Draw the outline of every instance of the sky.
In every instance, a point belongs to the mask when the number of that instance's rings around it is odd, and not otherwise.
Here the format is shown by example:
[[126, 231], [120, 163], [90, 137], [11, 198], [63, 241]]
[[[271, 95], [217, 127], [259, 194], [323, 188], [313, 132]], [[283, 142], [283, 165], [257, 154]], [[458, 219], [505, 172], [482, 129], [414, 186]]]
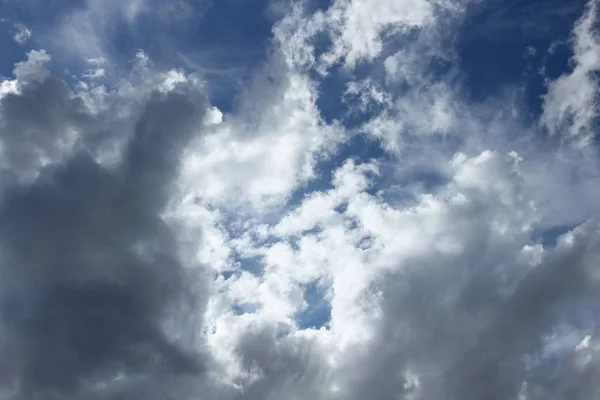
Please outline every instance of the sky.
[[0, 400], [261, 400], [278, 399], [361, 400], [585, 400], [600, 398], [600, 124], [600, 0], [0, 0]]

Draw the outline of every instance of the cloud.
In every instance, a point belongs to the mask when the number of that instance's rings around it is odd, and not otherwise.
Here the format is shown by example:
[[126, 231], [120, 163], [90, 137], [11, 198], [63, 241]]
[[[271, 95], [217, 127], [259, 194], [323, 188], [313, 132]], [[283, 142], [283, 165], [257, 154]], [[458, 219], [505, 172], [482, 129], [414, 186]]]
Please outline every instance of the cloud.
[[[95, 159], [96, 132], [115, 127], [105, 114], [94, 112], [60, 80], [42, 68], [51, 59], [44, 51], [31, 51], [28, 60], [14, 67], [19, 92], [6, 94], [0, 101], [3, 153], [9, 157], [2, 171], [3, 179], [24, 172], [38, 172], [25, 181], [17, 181], [3, 188], [0, 210], [0, 236], [2, 280], [0, 291], [2, 392], [11, 394], [8, 398], [106, 398], [139, 396], [162, 399], [167, 394], [187, 399], [191, 388], [201, 384], [207, 362], [192, 341], [182, 340], [199, 326], [205, 293], [201, 271], [180, 258], [181, 251], [176, 234], [161, 216], [168, 203], [179, 164], [179, 156], [190, 140], [201, 132], [198, 128], [207, 108], [207, 100], [191, 80], [172, 85], [166, 90], [137, 91], [138, 103], [129, 116], [131, 130], [118, 132], [126, 141], [118, 164], [110, 169]], [[120, 98], [118, 92], [110, 94], [112, 101], [134, 101]], [[101, 140], [111, 140], [114, 136], [106, 135]]]
[[21, 24], [15, 24], [16, 33], [15, 33], [13, 38], [17, 43], [22, 44], [23, 44], [29, 40], [32, 34], [31, 30], [26, 27], [25, 25]]
[[[573, 321], [565, 322], [568, 313], [589, 311], [597, 290], [598, 226], [593, 218], [580, 226], [581, 221], [598, 213], [593, 206], [571, 207], [576, 200], [556, 197], [555, 187], [568, 187], [570, 181], [580, 190], [595, 190], [597, 152], [545, 144], [539, 131], [525, 122], [513, 92], [477, 105], [465, 99], [455, 75], [422, 74], [425, 66], [433, 60], [453, 61], [452, 49], [436, 49], [436, 28], [421, 30], [417, 43], [385, 59], [385, 80], [355, 80], [347, 83], [344, 97], [351, 111], [371, 117], [360, 130], [382, 138], [392, 161], [362, 163], [347, 159], [333, 174], [325, 189], [307, 193], [301, 203], [274, 220], [255, 218], [237, 226], [225, 217], [213, 225], [223, 233], [221, 247], [230, 272], [218, 278], [219, 293], [213, 296], [208, 313], [209, 346], [241, 391], [240, 398], [273, 398], [284, 392], [291, 397], [410, 399], [453, 398], [536, 398], [550, 392], [558, 380], [539, 381], [548, 363], [532, 364], [526, 360], [542, 356], [559, 358], [563, 377], [589, 377], [594, 367], [576, 372], [564, 355], [546, 345], [559, 327], [581, 341], [587, 332]], [[309, 34], [326, 18], [318, 12], [304, 21], [299, 12], [277, 26], [275, 33], [288, 65], [301, 70], [319, 66]], [[304, 306], [307, 287], [317, 281], [331, 308], [331, 318], [319, 329], [301, 329], [295, 318]], [[405, 190], [429, 167], [441, 176], [431, 188], [415, 185], [408, 199], [398, 198], [398, 186]], [[576, 227], [551, 243], [541, 243], [535, 233], [559, 222]], [[573, 396], [587, 399], [596, 389], [589, 384], [571, 388]], [[578, 176], [577, 184], [566, 177]]]
[[[113, 16], [133, 30], [161, 16], [151, 0], [123, 4], [90, 1], [64, 14], [52, 39], [74, 34], [72, 50], [84, 63], [60, 79], [53, 56], [43, 50], [31, 50], [0, 88], [0, 397], [10, 399], [249, 399], [514, 399], [597, 398], [600, 232], [597, 204], [600, 160], [596, 146], [573, 146], [546, 134], [553, 126], [579, 140], [594, 131], [589, 112], [576, 112], [593, 104], [555, 95], [560, 84], [569, 89], [593, 80], [593, 1], [573, 30], [574, 69], [549, 84], [542, 117], [529, 115], [521, 97], [524, 88], [509, 86], [481, 101], [468, 97], [455, 40], [465, 17], [466, 2], [418, 2], [333, 1], [328, 6], [280, 4], [269, 11], [283, 18], [274, 25], [267, 56], [232, 104], [210, 103], [210, 76], [191, 74], [135, 46], [125, 72], [111, 56]], [[206, 3], [171, 2], [165, 15], [195, 10], [200, 14]], [[335, 102], [327, 116], [322, 103]]]
[[573, 32], [572, 41], [574, 54], [572, 59], [573, 69], [570, 73], [562, 75], [556, 79], [548, 82], [548, 93], [544, 96], [543, 113], [541, 122], [552, 134], [559, 135], [566, 140], [573, 140], [579, 144], [585, 144], [594, 138], [599, 113], [597, 73], [600, 69], [600, 44], [597, 26], [598, 1], [593, 0], [588, 3], [584, 14], [577, 23]]
[[1, 123], [3, 133], [2, 138], [3, 168], [10, 174], [16, 174], [22, 177], [31, 176], [47, 162], [56, 160], [63, 150], [72, 146], [74, 139], [73, 132], [87, 117], [80, 100], [70, 95], [69, 90], [64, 82], [51, 77], [44, 65], [50, 61], [50, 56], [43, 50], [33, 50], [28, 53], [27, 60], [16, 64], [14, 70], [14, 92], [5, 94], [2, 98]]
[[[538, 353], [545, 334], [551, 332], [560, 320], [560, 306], [594, 295], [598, 288], [598, 225], [593, 221], [565, 235], [554, 249], [546, 249], [530, 238], [538, 213], [525, 199], [519, 157], [487, 151], [473, 158], [458, 154], [452, 162], [453, 178], [437, 196], [423, 195], [413, 207], [399, 209], [366, 192], [375, 166], [347, 163], [334, 174], [334, 189], [308, 197], [276, 225], [245, 233], [238, 249], [260, 258], [265, 272], [255, 278], [246, 274], [223, 282], [223, 295], [240, 302], [258, 302], [259, 310], [235, 317], [228, 313], [215, 316], [216, 331], [209, 344], [238, 355], [240, 364], [254, 379], [244, 385], [249, 398], [269, 398], [282, 391], [325, 398], [362, 398], [367, 395], [386, 400], [400, 393], [405, 398], [512, 398], [535, 377], [536, 369], [528, 369], [524, 357]], [[332, 309], [328, 330], [294, 332], [293, 316], [303, 305], [301, 294], [307, 283], [318, 279], [326, 282]], [[276, 321], [290, 325], [293, 333], [279, 338]], [[292, 368], [294, 379], [288, 381], [279, 375]], [[254, 363], [246, 360], [249, 350]], [[251, 337], [245, 333], [253, 325]], [[266, 360], [258, 354], [270, 354]]]
[[[460, 13], [462, 8], [461, 2], [447, 1], [433, 1], [408, 0], [401, 2], [386, 1], [382, 2], [363, 1], [358, 2], [335, 1], [324, 11], [317, 11], [307, 19], [303, 18], [302, 12], [297, 9], [278, 24], [276, 31], [291, 33], [290, 47], [283, 45], [288, 56], [297, 63], [314, 65], [320, 73], [326, 74], [329, 69], [341, 61], [346, 68], [352, 69], [362, 62], [368, 63], [380, 56], [384, 47], [384, 43], [395, 37], [406, 37], [412, 32], [434, 25], [439, 14], [446, 9], [451, 14]], [[367, 13], [370, 18], [363, 18]], [[319, 39], [319, 46], [314, 45]]]
[[139, 42], [151, 29], [153, 37], [160, 37], [159, 42], [163, 41], [170, 31], [184, 27], [190, 23], [199, 21], [211, 4], [211, 0], [171, 0], [166, 2], [153, 0], [134, 0], [126, 2], [111, 0], [107, 1], [91, 0], [82, 0], [70, 6], [59, 2], [45, 4], [35, 1], [20, 7], [30, 11], [47, 12], [53, 17], [51, 21], [46, 20], [35, 29], [38, 34], [38, 43], [58, 55], [66, 67], [80, 67], [88, 59], [98, 59], [103, 58], [114, 63], [113, 67], [122, 68], [121, 73], [127, 73], [127, 68], [122, 66], [123, 44], [129, 40]]
[[185, 161], [184, 183], [203, 203], [250, 207], [260, 211], [266, 211], [288, 199], [297, 188], [315, 177], [315, 167], [318, 161], [333, 152], [342, 138], [338, 126], [325, 124], [316, 107], [316, 86], [309, 78], [285, 66], [279, 54], [275, 54], [256, 75], [251, 86], [241, 98], [239, 111], [234, 115], [225, 115], [222, 122], [218, 124], [199, 141], [192, 146]]
[[102, 68], [99, 68], [95, 69], [91, 69], [87, 70], [83, 73], [83, 77], [89, 79], [97, 79], [105, 77], [106, 71]]

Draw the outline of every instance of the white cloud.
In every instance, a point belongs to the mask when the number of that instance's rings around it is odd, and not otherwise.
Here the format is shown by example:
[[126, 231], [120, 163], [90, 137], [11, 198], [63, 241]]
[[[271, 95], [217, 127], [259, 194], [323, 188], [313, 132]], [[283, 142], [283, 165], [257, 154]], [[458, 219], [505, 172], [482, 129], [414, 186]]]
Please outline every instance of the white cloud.
[[204, 14], [205, 10], [210, 6], [210, 1], [204, 0], [172, 0], [167, 2], [154, 0], [132, 0], [128, 1], [112, 0], [85, 0], [81, 6], [71, 8], [61, 15], [53, 25], [47, 31], [42, 43], [48, 47], [55, 53], [59, 53], [68, 62], [77, 64], [84, 60], [93, 59], [101, 59], [114, 60], [116, 55], [114, 44], [119, 29], [135, 32], [141, 17], [150, 16], [154, 19], [158, 35], [166, 32], [166, 28], [171, 28], [176, 25], [180, 26]]
[[[364, 59], [368, 61], [378, 56], [382, 49], [382, 36], [390, 34], [403, 33], [413, 28], [417, 28], [434, 21], [434, 7], [431, 2], [418, 0], [394, 1], [373, 1], [365, 0], [351, 2], [337, 1], [328, 10], [326, 19], [333, 24], [329, 27], [332, 36], [333, 44], [332, 49], [321, 58], [325, 64], [331, 64], [342, 58], [347, 67], [354, 67], [356, 63]], [[365, 15], [370, 15], [366, 19]]]
[[103, 68], [98, 68], [96, 69], [89, 69], [85, 71], [82, 75], [82, 77], [89, 79], [97, 79], [105, 77], [106, 73], [105, 69]]
[[102, 66], [106, 64], [107, 62], [108, 61], [104, 58], [100, 57], [96, 58], [89, 58], [87, 61], [88, 63], [93, 65], [96, 66]]
[[314, 167], [320, 159], [333, 151], [341, 139], [339, 127], [327, 125], [321, 118], [315, 104], [315, 84], [305, 76], [285, 69], [271, 76], [273, 69], [282, 67], [274, 59], [257, 77], [253, 86], [244, 96], [243, 104], [238, 115], [225, 115], [223, 122], [214, 126], [213, 131], [205, 136], [191, 149], [185, 163], [184, 181], [186, 186], [204, 201], [213, 204], [227, 204], [231, 207], [248, 206], [262, 212], [282, 205], [297, 188], [316, 176]]
[[13, 69], [13, 74], [16, 79], [3, 79], [0, 83], [0, 98], [9, 93], [16, 94], [20, 92], [20, 86], [25, 85], [31, 82], [38, 82], [42, 81], [49, 76], [49, 73], [45, 66], [51, 59], [50, 55], [43, 50], [32, 50], [26, 54], [27, 59], [28, 60], [16, 63]]
[[[46, 66], [52, 59], [44, 50], [34, 50], [14, 70], [15, 79], [1, 82], [2, 110], [0, 117], [2, 160], [0, 173], [28, 174], [20, 185], [27, 186], [45, 166], [64, 167], [80, 150], [90, 155], [103, 175], [125, 179], [136, 173], [123, 168], [127, 156], [135, 160], [148, 142], [159, 139], [132, 186], [77, 195], [91, 201], [74, 220], [99, 228], [93, 242], [110, 242], [119, 230], [104, 234], [104, 221], [133, 218], [158, 201], [168, 204], [151, 220], [133, 224], [134, 234], [150, 227], [160, 232], [116, 248], [141, 259], [158, 253], [161, 258], [151, 269], [163, 270], [180, 259], [187, 288], [203, 287], [202, 299], [186, 298], [158, 316], [170, 339], [201, 352], [202, 372], [190, 379], [183, 373], [163, 374], [160, 365], [151, 382], [119, 372], [118, 380], [86, 375], [81, 388], [99, 398], [126, 393], [153, 399], [174, 391], [178, 398], [261, 399], [291, 398], [342, 399], [554, 399], [553, 386], [572, 389], [584, 399], [599, 393], [591, 377], [600, 364], [597, 335], [562, 317], [578, 314], [600, 290], [600, 232], [595, 201], [600, 192], [599, 156], [593, 149], [553, 146], [524, 124], [510, 93], [476, 105], [464, 99], [452, 78], [423, 75], [423, 66], [436, 57], [452, 60], [452, 49], [440, 49], [435, 22], [437, 7], [455, 7], [452, 3], [413, 1], [365, 1], [335, 1], [329, 9], [305, 16], [298, 7], [274, 29], [273, 48], [234, 108], [224, 112], [205, 101], [205, 81], [181, 69], [159, 69], [142, 49], [135, 54], [130, 70], [112, 85], [99, 78], [112, 71], [101, 31], [114, 9], [133, 22], [146, 8], [146, 0], [101, 10], [99, 2], [89, 1], [80, 26], [67, 24], [81, 35], [74, 46], [91, 46], [82, 55], [89, 67], [75, 89], [50, 74]], [[338, 121], [327, 123], [317, 108], [320, 86], [310, 67], [326, 73], [333, 63], [342, 62], [350, 70], [362, 61], [375, 62], [381, 75], [360, 79], [348, 74], [340, 98], [349, 113], [369, 119], [350, 130]], [[359, 133], [379, 140], [386, 153], [378, 160], [340, 156], [335, 151]], [[574, 73], [558, 80], [571, 88], [577, 68], [592, 71], [589, 11], [576, 27], [577, 63]], [[418, 29], [417, 39], [384, 60], [379, 59], [387, 35]], [[92, 177], [78, 175], [46, 183], [61, 193]], [[561, 356], [560, 376], [553, 381], [543, 362], [527, 361]], [[557, 225], [566, 226], [554, 245], [535, 235]], [[323, 32], [333, 40], [330, 48], [318, 56], [313, 39]], [[81, 243], [75, 238], [63, 247], [48, 246], [53, 254], [71, 254]], [[160, 170], [164, 163], [181, 161], [181, 173]], [[180, 135], [192, 138], [183, 150], [170, 147]], [[37, 234], [35, 243], [51, 244], [58, 231], [42, 236]], [[117, 252], [99, 260], [111, 273]], [[439, 180], [428, 186], [424, 171], [439, 175]], [[311, 310], [312, 296], [325, 305], [324, 310]], [[85, 250], [81, 259], [97, 262], [94, 252]], [[316, 167], [325, 159], [332, 168], [323, 172]], [[113, 209], [97, 208], [102, 200], [114, 205]], [[0, 329], [0, 355], [6, 346]], [[137, 136], [139, 148], [126, 147]], [[305, 310], [323, 314], [306, 318]], [[152, 192], [158, 181], [164, 192]], [[125, 203], [127, 215], [118, 214]]]
[[32, 33], [30, 29], [28, 28], [23, 24], [15, 24], [15, 26], [16, 32], [13, 37], [16, 42], [20, 44], [23, 44], [28, 41], [31, 37]]
[[[361, 366], [374, 367], [385, 363], [387, 380], [381, 391], [398, 390], [394, 378], [403, 382], [402, 369], [410, 362], [406, 382], [400, 385], [406, 389], [425, 391], [415, 397], [424, 396], [435, 387], [421, 382], [422, 374], [449, 375], [473, 342], [467, 338], [486, 334], [495, 322], [460, 315], [461, 307], [473, 307], [487, 313], [502, 305], [488, 304], [477, 292], [467, 294], [481, 285], [509, 302], [529, 285], [530, 275], [544, 272], [560, 254], [579, 253], [577, 242], [587, 240], [586, 227], [553, 253], [532, 244], [530, 237], [538, 213], [526, 199], [517, 155], [486, 151], [471, 159], [459, 153], [451, 163], [453, 178], [437, 196], [425, 195], [411, 208], [395, 208], [376, 196], [366, 193], [376, 167], [348, 162], [334, 174], [332, 190], [311, 195], [274, 225], [249, 227], [236, 248], [260, 259], [265, 271], [261, 276], [246, 273], [225, 282], [215, 300], [224, 296], [235, 302], [259, 304], [258, 310], [237, 317], [217, 310], [211, 320], [218, 333], [209, 342], [215, 352], [224, 352], [221, 360], [239, 375], [252, 374], [252, 369], [244, 370], [236, 356], [247, 345], [244, 340], [250, 326], [275, 326], [279, 323], [293, 324], [290, 318], [304, 306], [301, 297], [306, 283], [319, 279], [327, 283], [328, 300], [332, 306], [329, 330], [313, 331], [316, 341], [309, 346], [329, 354], [332, 363], [321, 361], [318, 367], [329, 377], [321, 388], [335, 387], [340, 396], [360, 396], [361, 387], [377, 377]], [[419, 295], [402, 282], [408, 279], [422, 279], [427, 302], [419, 303]], [[446, 331], [443, 342], [434, 344], [426, 336], [433, 327]], [[256, 381], [243, 384], [248, 391], [263, 381], [271, 381], [269, 364]], [[458, 319], [443, 329], [443, 313]], [[424, 322], [424, 315], [433, 312], [440, 321]], [[294, 342], [301, 340], [296, 332], [281, 341]], [[275, 343], [260, 351], [280, 353]], [[307, 384], [293, 389], [306, 393], [314, 388]], [[511, 339], [505, 345], [509, 354], [515, 345]], [[441, 352], [438, 356], [427, 350], [431, 345]], [[581, 268], [593, 268], [593, 261], [582, 263]], [[389, 374], [398, 367], [398, 378]], [[274, 395], [267, 386], [266, 398]], [[463, 375], [460, 379], [471, 379], [472, 375]], [[305, 362], [298, 358], [287, 362]], [[591, 247], [589, 257], [595, 257]]]
[[13, 71], [15, 78], [20, 82], [26, 83], [34, 81], [41, 81], [48, 77], [49, 73], [45, 66], [51, 59], [50, 55], [45, 52], [45, 50], [31, 50], [27, 55], [27, 60], [16, 64]]
[[[592, 205], [579, 206], [577, 217], [568, 210], [572, 202], [552, 189], [565, 186], [574, 170], [570, 163], [581, 158], [578, 150], [560, 149], [540, 152], [532, 133], [522, 122], [510, 96], [473, 107], [461, 99], [456, 87], [420, 75], [423, 63], [433, 56], [451, 59], [451, 51], [432, 49], [425, 58], [418, 52], [437, 36], [428, 31], [420, 43], [385, 60], [386, 81], [382, 84], [369, 80], [350, 82], [344, 97], [351, 110], [359, 113], [382, 109], [360, 129], [380, 139], [396, 155], [394, 168], [384, 164], [348, 160], [333, 174], [329, 189], [308, 193], [299, 206], [270, 216], [264, 213], [314, 176], [300, 174], [295, 154], [309, 155], [307, 166], [330, 147], [323, 142], [312, 148], [300, 141], [284, 150], [275, 140], [298, 138], [288, 132], [301, 132], [307, 138], [331, 131], [346, 141], [353, 133], [323, 124], [314, 105], [314, 83], [303, 74], [305, 66], [329, 65], [316, 59], [310, 37], [325, 26], [340, 23], [332, 17], [342, 15], [340, 5], [303, 20], [298, 10], [275, 28], [276, 42], [282, 49], [285, 78], [269, 69], [244, 98], [263, 99], [263, 104], [244, 104], [239, 115], [228, 115], [189, 155], [185, 182], [202, 200], [225, 212], [209, 228], [218, 233], [221, 262], [234, 273], [229, 279], [219, 278], [207, 317], [208, 347], [216, 356], [227, 376], [247, 397], [272, 398], [283, 392], [292, 397], [363, 398], [372, 394], [367, 388], [377, 387], [381, 399], [400, 394], [410, 399], [459, 398], [530, 396], [529, 372], [519, 358], [534, 351], [556, 324], [547, 310], [549, 306], [579, 295], [566, 281], [565, 259], [576, 273], [591, 278], [585, 292], [598, 288], [593, 266], [596, 259], [597, 227], [592, 221], [560, 239], [557, 247], [539, 244], [533, 233], [560, 220], [575, 225], [596, 212]], [[332, 313], [325, 329], [300, 329], [295, 318], [306, 306], [305, 289], [312, 282], [319, 282]], [[402, 185], [409, 167], [419, 171], [430, 167], [448, 179], [431, 191], [416, 190], [411, 202], [396, 201], [392, 185]], [[360, 59], [371, 60], [379, 54], [380, 24], [355, 47], [343, 45], [345, 35], [339, 32], [339, 44], [326, 54], [351, 66]], [[502, 384], [491, 381], [488, 359], [520, 372]], [[444, 137], [464, 142], [458, 154], [438, 139]], [[230, 208], [242, 198], [253, 206], [236, 215]], [[577, 188], [592, 191], [593, 175], [576, 184]], [[531, 310], [519, 313], [519, 303], [531, 295]], [[373, 195], [373, 187], [380, 180], [394, 183]], [[556, 297], [548, 300], [541, 295], [551, 284]], [[396, 94], [395, 89], [404, 82], [410, 85], [408, 93]], [[417, 16], [398, 22], [419, 27]], [[594, 168], [596, 156], [590, 153], [585, 168]], [[518, 141], [508, 137], [513, 130], [524, 134]], [[297, 372], [298, 380], [288, 380], [287, 369]], [[509, 330], [505, 337], [496, 337], [495, 331]], [[241, 316], [231, 310], [234, 306], [242, 308]], [[332, 135], [330, 145], [341, 138]], [[476, 343], [495, 343], [488, 348]], [[457, 382], [458, 390], [446, 382]], [[270, 355], [267, 361], [257, 353]], [[273, 179], [280, 170], [285, 175]]]
[[217, 107], [213, 107], [209, 112], [207, 115], [207, 123], [213, 125], [217, 125], [223, 122], [223, 114]]
[[587, 5], [585, 13], [577, 23], [573, 32], [572, 41], [574, 54], [572, 60], [574, 66], [572, 72], [563, 75], [548, 83], [548, 93], [544, 96], [543, 113], [540, 121], [552, 134], [559, 135], [566, 140], [572, 140], [579, 145], [586, 145], [596, 134], [595, 130], [599, 113], [598, 93], [600, 89], [597, 76], [600, 69], [600, 34], [597, 27], [598, 0], [590, 0]]
[[[445, 1], [406, 0], [402, 1], [377, 1], [365, 0], [348, 2], [343, 0], [336, 0], [326, 11], [318, 11], [309, 18], [305, 19], [300, 9], [296, 8], [289, 16], [281, 20], [275, 30], [276, 37], [284, 36], [288, 39], [282, 44], [284, 52], [289, 60], [299, 65], [313, 66], [324, 75], [332, 65], [340, 61], [348, 68], [353, 68], [361, 61], [370, 62], [379, 56], [383, 48], [383, 42], [387, 37], [406, 34], [412, 30], [435, 24], [437, 11], [444, 9], [460, 14], [461, 6], [459, 2]], [[323, 54], [316, 55], [313, 40], [318, 34], [323, 34], [330, 38], [331, 44]]]
[[0, 82], [0, 98], [6, 94], [11, 93], [16, 93], [18, 92], [17, 81], [15, 80], [10, 80], [6, 79], [8, 80], [2, 80], [2, 82]]

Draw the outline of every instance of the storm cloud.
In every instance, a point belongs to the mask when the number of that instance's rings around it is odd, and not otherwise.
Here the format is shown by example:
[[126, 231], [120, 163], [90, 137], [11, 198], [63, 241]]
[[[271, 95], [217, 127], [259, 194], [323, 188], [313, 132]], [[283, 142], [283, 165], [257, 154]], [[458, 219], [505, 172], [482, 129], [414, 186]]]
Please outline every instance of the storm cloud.
[[[168, 334], [164, 323], [168, 313], [175, 314], [183, 308], [201, 315], [206, 296], [200, 284], [189, 284], [191, 272], [182, 265], [176, 236], [162, 216], [178, 173], [180, 157], [187, 144], [199, 131], [207, 106], [204, 96], [181, 87], [168, 92], [153, 91], [148, 94], [134, 119], [132, 132], [120, 132], [127, 140], [117, 166], [107, 168], [94, 159], [86, 142], [103, 129], [103, 122], [57, 78], [45, 76], [40, 80], [23, 83], [21, 92], [7, 94], [0, 100], [3, 146], [8, 164], [4, 174], [28, 170], [36, 176], [23, 182], [14, 180], [3, 187], [0, 210], [2, 357], [1, 365], [3, 393], [13, 393], [17, 399], [54, 398], [132, 398], [163, 398], [160, 390], [184, 376], [200, 378], [205, 367], [202, 358], [188, 343], [178, 343], [174, 334]], [[68, 139], [70, 127], [76, 130], [75, 137]], [[71, 149], [64, 143], [72, 140]]]

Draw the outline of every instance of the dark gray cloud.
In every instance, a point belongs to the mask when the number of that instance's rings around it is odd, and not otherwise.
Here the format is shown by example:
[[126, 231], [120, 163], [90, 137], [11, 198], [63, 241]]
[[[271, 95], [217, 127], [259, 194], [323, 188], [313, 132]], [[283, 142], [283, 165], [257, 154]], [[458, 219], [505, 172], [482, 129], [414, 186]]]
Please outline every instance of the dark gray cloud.
[[[98, 163], [87, 144], [101, 142], [96, 134], [107, 128], [61, 80], [48, 77], [24, 86], [20, 94], [6, 94], [0, 101], [3, 151], [9, 159], [2, 172], [5, 177], [26, 170], [39, 173], [35, 179], [26, 182], [6, 179], [0, 202], [0, 276], [0, 391], [2, 398], [19, 399], [149, 399], [186, 398], [191, 382], [201, 382], [206, 360], [193, 349], [193, 343], [186, 343], [167, 330], [165, 321], [177, 321], [177, 315], [185, 309], [188, 325], [178, 329], [193, 329], [194, 314], [201, 316], [205, 299], [196, 272], [183, 268], [175, 232], [161, 217], [176, 178], [181, 154], [186, 145], [199, 131], [207, 102], [192, 84], [165, 93], [156, 90], [142, 98], [140, 111], [133, 115], [133, 132], [121, 132], [128, 139], [118, 167], [109, 169]], [[76, 144], [66, 149], [61, 146], [70, 127], [77, 132]], [[115, 135], [106, 135], [108, 141]]]
[[234, 398], [239, 399], [276, 399], [282, 393], [286, 393], [286, 397], [291, 399], [312, 398], [322, 398], [323, 389], [326, 389], [328, 384], [325, 353], [318, 351], [314, 341], [309, 338], [295, 337], [283, 337], [282, 330], [272, 326], [245, 333], [240, 339], [238, 350], [244, 369], [256, 371], [258, 380]]
[[5, 148], [4, 153], [5, 161], [8, 165], [9, 171], [4, 171], [20, 174], [31, 173], [45, 159], [53, 160], [61, 155], [61, 143], [68, 140], [69, 130], [79, 130], [91, 122], [91, 117], [85, 108], [82, 99], [72, 95], [65, 82], [50, 76], [41, 82], [34, 82], [22, 86], [22, 94], [8, 94], [2, 100], [1, 112], [2, 120], [2, 140]]

